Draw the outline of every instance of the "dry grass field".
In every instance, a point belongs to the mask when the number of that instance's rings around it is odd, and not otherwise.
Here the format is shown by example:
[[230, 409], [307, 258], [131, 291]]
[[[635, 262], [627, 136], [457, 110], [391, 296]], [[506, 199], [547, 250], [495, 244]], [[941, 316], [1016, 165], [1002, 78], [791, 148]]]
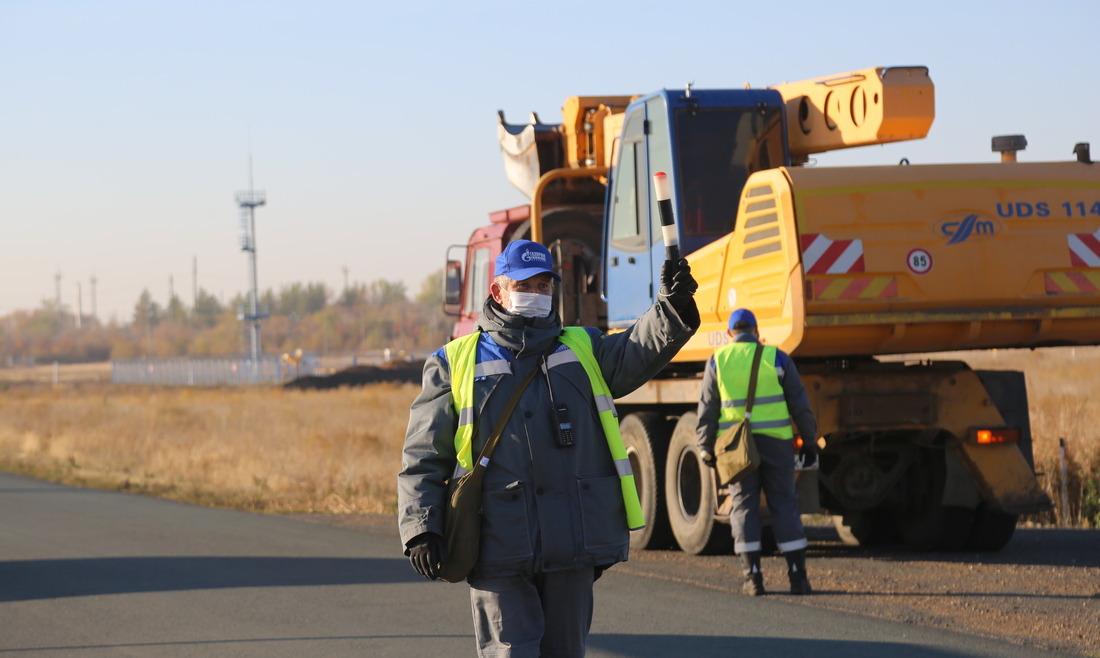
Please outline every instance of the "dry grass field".
[[[183, 388], [110, 385], [109, 365], [98, 365], [0, 369], [0, 469], [86, 485], [135, 491], [196, 502], [273, 512], [386, 513], [395, 511], [395, 484], [409, 406], [420, 388], [412, 384], [381, 384], [332, 390], [294, 391], [271, 387]], [[1100, 511], [1100, 407], [1091, 400], [1100, 387], [1100, 348], [1059, 348], [1033, 351], [1009, 350], [935, 355], [969, 361], [976, 368], [1021, 369], [1027, 373], [1035, 455], [1041, 481], [1056, 504], [1060, 498], [1059, 438], [1067, 443], [1069, 505], [1063, 516], [1070, 525], [1096, 525]], [[1032, 521], [1050, 524], [1061, 518], [1049, 513]]]
[[411, 384], [386, 384], [328, 391], [290, 391], [266, 386], [206, 389], [130, 387], [93, 383], [66, 383], [55, 386], [8, 384], [0, 395], [0, 469], [84, 485], [148, 493], [181, 500], [273, 512], [377, 513], [395, 511], [395, 481], [410, 404], [419, 388]]

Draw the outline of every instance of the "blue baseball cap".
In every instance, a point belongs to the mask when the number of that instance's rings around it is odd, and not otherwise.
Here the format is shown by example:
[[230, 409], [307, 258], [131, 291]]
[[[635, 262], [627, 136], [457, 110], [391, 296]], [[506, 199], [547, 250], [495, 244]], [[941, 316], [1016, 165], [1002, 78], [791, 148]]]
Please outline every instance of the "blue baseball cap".
[[733, 311], [730, 316], [728, 326], [731, 331], [735, 330], [735, 325], [742, 325], [749, 328], [757, 326], [757, 322], [753, 313], [749, 309], [740, 308]]
[[561, 281], [561, 277], [553, 269], [553, 262], [549, 251], [542, 245], [529, 240], [517, 240], [508, 245], [495, 261], [495, 275], [504, 275], [516, 281], [522, 281], [544, 273], [550, 274], [556, 281]]

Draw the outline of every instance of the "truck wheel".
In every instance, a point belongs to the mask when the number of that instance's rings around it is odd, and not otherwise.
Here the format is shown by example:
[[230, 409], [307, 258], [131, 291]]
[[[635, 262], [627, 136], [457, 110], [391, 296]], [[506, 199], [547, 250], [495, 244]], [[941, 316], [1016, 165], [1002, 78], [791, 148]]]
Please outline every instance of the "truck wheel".
[[898, 518], [898, 529], [905, 544], [918, 551], [960, 551], [965, 548], [973, 525], [973, 511], [962, 507], [937, 505], [919, 514], [909, 514]]
[[899, 542], [900, 538], [895, 531], [890, 514], [880, 508], [850, 512], [832, 517], [833, 524], [842, 543], [849, 546], [860, 546], [864, 547], [875, 546]]
[[[580, 241], [590, 250], [594, 257], [598, 259], [601, 252], [602, 238], [601, 220], [602, 210], [598, 207], [592, 211], [566, 208], [549, 209], [543, 213], [543, 229], [542, 244], [549, 245], [558, 239], [567, 238]], [[510, 240], [531, 239], [531, 220], [526, 220], [517, 227]]]
[[696, 412], [689, 412], [680, 417], [672, 433], [665, 469], [665, 488], [669, 519], [673, 535], [684, 552], [692, 555], [726, 553], [732, 550], [732, 539], [728, 525], [717, 522], [715, 518], [717, 503], [715, 470], [704, 464], [700, 458], [695, 436], [697, 417]]
[[665, 550], [676, 546], [669, 522], [664, 497], [665, 460], [671, 425], [662, 415], [652, 412], [640, 412], [627, 415], [620, 425], [621, 435], [629, 458], [646, 524], [645, 528], [631, 532], [632, 548], [655, 549]]
[[984, 551], [998, 551], [1006, 545], [1013, 535], [1019, 516], [989, 509], [986, 505], [982, 505], [975, 511], [973, 528], [966, 544], [967, 550]]
[[[601, 301], [598, 291], [602, 288], [600, 282], [602, 233], [601, 228], [601, 211], [598, 206], [593, 210], [571, 209], [550, 209], [544, 213], [542, 242], [551, 252], [561, 268], [562, 282], [556, 288], [553, 302], [565, 325], [602, 326], [607, 322], [606, 302]], [[528, 220], [518, 226], [508, 241], [531, 238], [531, 221]]]
[[946, 476], [943, 451], [923, 450], [921, 458], [911, 471], [902, 477], [909, 478], [910, 492], [922, 492], [909, 503], [913, 509], [902, 511], [895, 517], [896, 527], [904, 543], [915, 550], [924, 551], [963, 551], [970, 536], [974, 519], [973, 510], [963, 507], [942, 505]]
[[875, 525], [872, 515], [868, 512], [854, 512], [849, 514], [832, 516], [833, 525], [842, 543], [849, 546], [867, 546], [873, 543]]

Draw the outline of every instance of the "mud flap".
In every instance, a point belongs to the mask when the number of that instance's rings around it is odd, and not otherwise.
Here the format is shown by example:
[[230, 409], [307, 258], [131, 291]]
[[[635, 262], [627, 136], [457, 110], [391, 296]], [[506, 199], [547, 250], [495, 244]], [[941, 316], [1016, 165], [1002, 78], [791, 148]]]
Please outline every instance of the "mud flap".
[[821, 509], [819, 492], [818, 473], [817, 469], [810, 471], [801, 471], [796, 473], [796, 490], [798, 497], [800, 514], [817, 514], [821, 513]]
[[1054, 506], [1046, 493], [1041, 489], [1032, 469], [1017, 445], [1012, 444], [990, 445], [979, 445], [972, 443], [963, 443], [958, 448], [958, 455], [974, 479], [975, 483], [990, 508], [1009, 514], [1028, 514], [1049, 510]]

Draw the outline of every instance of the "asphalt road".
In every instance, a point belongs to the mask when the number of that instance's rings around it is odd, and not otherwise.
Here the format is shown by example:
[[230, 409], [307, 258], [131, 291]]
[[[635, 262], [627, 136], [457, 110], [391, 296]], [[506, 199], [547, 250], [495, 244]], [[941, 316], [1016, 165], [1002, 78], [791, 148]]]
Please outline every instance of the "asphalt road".
[[[300, 519], [217, 510], [126, 494], [80, 489], [0, 473], [0, 654], [66, 656], [425, 656], [474, 655], [466, 585], [425, 582], [410, 569], [392, 533], [311, 523]], [[794, 604], [778, 598], [753, 599], [687, 583], [655, 579], [611, 570], [596, 585], [597, 608], [588, 656], [725, 656], [739, 654], [798, 656], [1028, 656], [1036, 652], [1011, 644], [947, 631]]]

